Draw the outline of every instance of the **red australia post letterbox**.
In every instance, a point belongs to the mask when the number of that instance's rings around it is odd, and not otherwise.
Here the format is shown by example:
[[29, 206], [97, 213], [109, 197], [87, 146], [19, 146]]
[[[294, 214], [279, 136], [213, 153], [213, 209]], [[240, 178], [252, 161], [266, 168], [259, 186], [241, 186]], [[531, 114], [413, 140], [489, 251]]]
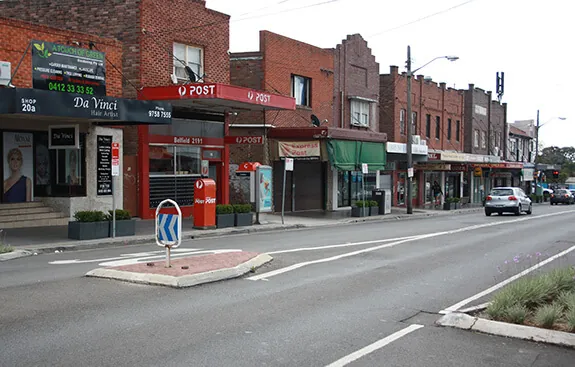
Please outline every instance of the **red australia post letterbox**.
[[194, 204], [193, 208], [194, 226], [196, 228], [203, 229], [214, 228], [216, 225], [216, 184], [214, 180], [210, 179], [199, 179], [195, 182], [194, 189]]

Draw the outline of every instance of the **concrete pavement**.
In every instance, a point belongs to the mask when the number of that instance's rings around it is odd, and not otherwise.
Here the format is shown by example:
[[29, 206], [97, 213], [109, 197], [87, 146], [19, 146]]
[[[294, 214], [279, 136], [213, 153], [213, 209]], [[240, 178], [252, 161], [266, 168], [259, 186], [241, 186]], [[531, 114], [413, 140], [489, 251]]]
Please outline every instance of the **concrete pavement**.
[[[541, 252], [549, 257], [573, 246], [575, 210], [571, 207], [546, 207], [529, 216], [485, 217], [482, 213], [435, 217], [428, 220], [363, 223], [301, 229], [296, 231], [242, 235], [188, 241], [181, 246], [191, 251], [201, 249], [235, 248], [271, 253], [275, 260], [255, 273], [259, 280], [239, 279], [182, 290], [136, 285], [82, 277], [85, 272], [106, 262], [106, 258], [143, 258], [155, 247], [141, 246], [121, 249], [115, 248], [36, 256], [0, 264], [0, 303], [4, 305], [1, 317], [0, 342], [6, 352], [0, 355], [0, 365], [21, 366], [37, 365], [196, 366], [324, 366], [371, 350], [348, 364], [354, 366], [572, 366], [575, 351], [433, 326], [439, 311], [471, 297], [521, 271], [527, 263], [503, 265], [515, 256]], [[424, 326], [386, 344], [386, 340], [412, 325]], [[571, 253], [547, 267], [574, 263]], [[484, 301], [476, 298], [468, 306]]]

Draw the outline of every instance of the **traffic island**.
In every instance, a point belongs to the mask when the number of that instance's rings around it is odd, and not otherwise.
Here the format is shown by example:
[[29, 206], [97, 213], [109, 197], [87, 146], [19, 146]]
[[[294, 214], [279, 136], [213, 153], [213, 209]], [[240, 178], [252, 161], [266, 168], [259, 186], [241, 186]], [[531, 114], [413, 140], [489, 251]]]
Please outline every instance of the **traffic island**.
[[239, 277], [249, 272], [253, 272], [259, 267], [273, 260], [272, 256], [253, 252], [236, 251], [230, 252], [206, 255], [200, 255], [174, 259], [171, 260], [171, 267], [167, 268], [165, 260], [154, 262], [142, 263], [113, 267], [95, 269], [87, 273], [86, 276], [118, 280], [135, 283], [167, 286], [177, 288], [182, 288]]

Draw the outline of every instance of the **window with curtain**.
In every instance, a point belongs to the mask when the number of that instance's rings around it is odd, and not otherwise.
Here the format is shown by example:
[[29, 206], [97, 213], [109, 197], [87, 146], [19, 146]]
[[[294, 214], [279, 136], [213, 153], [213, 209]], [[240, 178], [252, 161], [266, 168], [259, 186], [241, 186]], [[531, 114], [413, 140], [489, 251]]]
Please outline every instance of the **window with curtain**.
[[405, 109], [401, 109], [400, 112], [400, 134], [402, 135], [406, 135], [406, 123], [405, 121], [406, 111]]
[[296, 105], [300, 106], [304, 106], [311, 107], [310, 93], [311, 83], [311, 79], [309, 78], [297, 75], [292, 75], [292, 97], [294, 97], [296, 101]]
[[485, 149], [487, 147], [486, 138], [486, 133], [485, 131], [481, 131], [481, 148]]
[[474, 147], [477, 148], [479, 147], [479, 132], [478, 130], [474, 130]]
[[201, 48], [178, 43], [173, 43], [173, 50], [174, 60], [173, 58], [174, 73], [178, 79], [185, 80], [189, 80], [188, 74], [186, 73], [185, 66], [189, 66], [196, 75], [196, 78], [201, 78], [203, 75], [203, 49]]
[[429, 138], [430, 138], [431, 134], [431, 116], [430, 114], [426, 114], [426, 137]]
[[351, 124], [357, 126], [361, 126], [366, 127], [370, 126], [370, 103], [358, 100], [351, 100]]
[[435, 138], [439, 140], [441, 135], [441, 121], [439, 116], [436, 116], [435, 136]]
[[416, 135], [417, 133], [417, 112], [412, 112], [411, 125], [412, 131], [412, 135]]
[[458, 141], [459, 143], [460, 139], [460, 133], [461, 125], [460, 120], [456, 120], [456, 137], [455, 135], [456, 141]]
[[452, 139], [452, 119], [448, 119], [447, 134], [447, 139], [450, 140]]

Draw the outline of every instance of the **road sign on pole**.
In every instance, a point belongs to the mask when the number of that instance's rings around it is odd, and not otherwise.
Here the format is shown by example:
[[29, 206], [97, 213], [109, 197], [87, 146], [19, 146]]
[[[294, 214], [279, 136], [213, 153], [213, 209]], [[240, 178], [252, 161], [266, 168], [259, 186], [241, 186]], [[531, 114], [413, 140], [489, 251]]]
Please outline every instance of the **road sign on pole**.
[[294, 162], [293, 158], [287, 158], [286, 156], [285, 161], [285, 170], [288, 171], [293, 171], [294, 167]]
[[[182, 230], [182, 213], [178, 204], [174, 201], [170, 199], [166, 199], [159, 204], [156, 210], [155, 226], [156, 242], [157, 245], [166, 248], [166, 267], [171, 267], [170, 262], [170, 254], [171, 248], [176, 248], [181, 244]], [[160, 214], [162, 207], [167, 204], [172, 204], [176, 209], [178, 214]]]
[[119, 168], [120, 164], [119, 155], [119, 151], [120, 143], [116, 142], [112, 142], [112, 175], [111, 179], [112, 201], [112, 237], [115, 238], [116, 236], [116, 204], [115, 187], [114, 182], [116, 176], [119, 176]]

